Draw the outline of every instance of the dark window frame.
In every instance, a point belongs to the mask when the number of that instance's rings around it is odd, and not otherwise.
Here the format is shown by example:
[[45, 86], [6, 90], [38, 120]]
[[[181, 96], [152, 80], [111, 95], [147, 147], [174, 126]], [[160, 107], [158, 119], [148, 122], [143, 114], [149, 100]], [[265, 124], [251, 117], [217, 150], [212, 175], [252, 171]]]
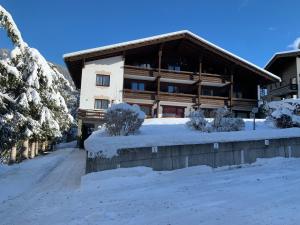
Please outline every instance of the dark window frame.
[[[110, 75], [100, 74], [96, 74], [96, 86], [98, 86], [109, 87], [110, 85]], [[102, 77], [101, 81], [99, 84], [98, 81], [98, 77]], [[107, 84], [103, 78], [108, 78], [108, 82]]]
[[[108, 99], [104, 99], [96, 98], [94, 101], [94, 109], [99, 110], [103, 109], [102, 110], [108, 109], [110, 101]], [[97, 106], [96, 102], [99, 101], [100, 101], [100, 108], [96, 108], [96, 104]], [[103, 102], [106, 102], [107, 103], [107, 107], [105, 108], [103, 108], [103, 104], [104, 106]]]
[[[146, 86], [145, 82], [135, 81], [134, 81], [130, 83], [130, 89], [134, 91], [145, 91], [146, 87]], [[134, 85], [136, 85], [136, 88], [134, 88]]]

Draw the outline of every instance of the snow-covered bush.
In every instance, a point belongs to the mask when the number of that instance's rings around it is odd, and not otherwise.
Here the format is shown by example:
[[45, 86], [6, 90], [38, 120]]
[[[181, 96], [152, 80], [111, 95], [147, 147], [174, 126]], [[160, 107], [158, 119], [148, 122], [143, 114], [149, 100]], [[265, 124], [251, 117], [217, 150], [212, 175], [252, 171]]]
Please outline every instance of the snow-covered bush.
[[235, 118], [233, 117], [231, 112], [226, 108], [228, 107], [223, 107], [221, 108], [220, 108], [215, 111], [215, 115], [214, 119], [212, 123], [212, 127], [213, 131], [221, 132], [238, 131], [243, 130], [245, 126], [243, 119], [239, 118]]
[[204, 115], [203, 111], [199, 109], [199, 110], [191, 112], [189, 116], [190, 117], [190, 121], [187, 122], [187, 126], [191, 127], [192, 128], [200, 131], [205, 132], [209, 131], [208, 122], [205, 118]]
[[278, 128], [289, 128], [293, 127], [293, 122], [291, 116], [286, 114], [282, 114], [280, 115], [276, 118], [274, 120], [274, 125]]
[[268, 117], [268, 120], [272, 121], [275, 126], [279, 128], [300, 127], [300, 99], [287, 99], [279, 101], [274, 101], [269, 103], [270, 113]]
[[115, 104], [110, 107], [107, 111], [104, 118], [104, 122], [106, 131], [110, 136], [125, 136], [136, 133], [138, 131], [142, 124], [145, 118], [145, 113], [136, 105], [131, 106], [131, 105], [124, 103], [118, 103], [120, 104]]

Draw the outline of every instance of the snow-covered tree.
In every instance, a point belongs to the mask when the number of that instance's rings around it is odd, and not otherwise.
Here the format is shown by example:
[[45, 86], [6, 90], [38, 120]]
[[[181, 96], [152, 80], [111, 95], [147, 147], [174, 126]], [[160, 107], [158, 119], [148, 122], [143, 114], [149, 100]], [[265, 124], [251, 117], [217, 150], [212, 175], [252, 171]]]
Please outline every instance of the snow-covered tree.
[[0, 148], [2, 151], [10, 149], [13, 146], [25, 140], [38, 141], [52, 140], [61, 137], [63, 133], [69, 129], [73, 121], [66, 104], [66, 99], [72, 90], [67, 80], [57, 70], [53, 65], [48, 63], [38, 50], [30, 47], [24, 42], [20, 33], [10, 14], [0, 5], [0, 26], [6, 30], [8, 36], [14, 45], [14, 49], [10, 52], [10, 57], [0, 60], [0, 119], [1, 133], [0, 140], [1, 144]]

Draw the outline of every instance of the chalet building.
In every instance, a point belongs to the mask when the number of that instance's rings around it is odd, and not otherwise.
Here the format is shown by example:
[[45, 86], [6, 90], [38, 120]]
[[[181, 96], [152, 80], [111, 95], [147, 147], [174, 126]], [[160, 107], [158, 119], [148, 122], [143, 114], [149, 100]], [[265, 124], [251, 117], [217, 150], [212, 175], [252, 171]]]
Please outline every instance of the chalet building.
[[259, 87], [263, 87], [273, 82], [279, 82], [281, 78], [219, 47], [188, 31], [175, 32], [132, 41], [71, 53], [63, 55], [65, 62], [77, 88], [81, 89], [79, 112], [79, 126], [92, 127], [100, 122], [100, 118], [108, 107], [113, 103], [123, 102], [139, 105], [148, 117], [187, 117], [191, 111], [199, 107], [204, 110], [206, 116], [211, 116], [211, 112], [218, 107], [227, 106], [239, 117], [248, 117], [252, 109], [257, 106], [257, 101], [259, 97]]
[[299, 87], [300, 81], [300, 49], [295, 51], [291, 51], [276, 53], [270, 60], [264, 68], [272, 73], [277, 74], [281, 78], [281, 82], [279, 81], [268, 85], [268, 100], [277, 100], [289, 98], [300, 98], [300, 91]]

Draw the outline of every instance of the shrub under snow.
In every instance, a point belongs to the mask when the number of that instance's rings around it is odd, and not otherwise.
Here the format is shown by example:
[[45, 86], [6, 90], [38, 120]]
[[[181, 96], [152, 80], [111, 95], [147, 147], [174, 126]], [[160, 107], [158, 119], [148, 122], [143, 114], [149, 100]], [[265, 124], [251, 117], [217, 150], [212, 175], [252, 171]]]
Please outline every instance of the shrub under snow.
[[226, 108], [228, 107], [224, 107], [217, 109], [215, 112], [215, 117], [212, 123], [212, 127], [214, 131], [220, 132], [239, 131], [244, 129], [245, 125], [244, 121], [240, 118], [236, 118], [232, 117], [232, 113]]
[[228, 107], [224, 107], [216, 110], [214, 114], [215, 114], [214, 118], [212, 122], [208, 122], [205, 118], [202, 110], [198, 110], [191, 113], [190, 116], [190, 121], [187, 122], [187, 126], [203, 132], [222, 132], [239, 131], [244, 129], [245, 128], [245, 124], [243, 119], [241, 118], [235, 118], [233, 117], [231, 112], [226, 108]]
[[269, 103], [269, 106], [271, 110], [271, 112], [268, 118], [270, 120], [271, 120], [276, 127], [281, 128], [300, 127], [300, 115], [299, 117], [300, 111], [300, 100], [298, 99], [285, 99], [287, 100], [278, 101], [274, 101]]
[[208, 121], [205, 119], [204, 114], [202, 110], [198, 110], [190, 113], [189, 118], [190, 116], [190, 121], [187, 122], [187, 126], [188, 126], [197, 130], [204, 132], [208, 131]]
[[145, 118], [145, 114], [144, 112], [140, 110], [139, 106], [135, 105], [132, 106], [128, 104], [124, 103], [119, 103], [121, 104], [115, 104], [110, 107], [105, 115], [104, 122], [106, 130], [107, 133], [112, 136], [125, 136], [136, 133], [138, 131], [142, 124]]

